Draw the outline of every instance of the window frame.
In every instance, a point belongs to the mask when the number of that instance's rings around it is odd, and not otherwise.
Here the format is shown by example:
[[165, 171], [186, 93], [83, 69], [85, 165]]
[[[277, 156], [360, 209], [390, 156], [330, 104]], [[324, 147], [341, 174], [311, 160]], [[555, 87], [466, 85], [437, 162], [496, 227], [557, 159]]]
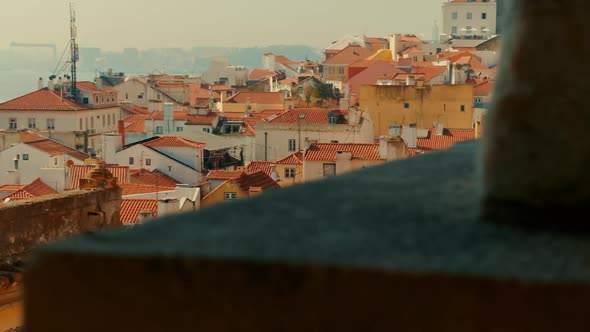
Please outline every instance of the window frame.
[[128, 161], [129, 165], [134, 165], [134, 157], [129, 157]]
[[288, 151], [291, 152], [295, 152], [297, 148], [297, 144], [296, 139], [288, 139]]
[[294, 179], [296, 176], [296, 168], [288, 167], [284, 169], [284, 176], [285, 178]]
[[224, 200], [236, 200], [237, 198], [237, 192], [224, 192]]

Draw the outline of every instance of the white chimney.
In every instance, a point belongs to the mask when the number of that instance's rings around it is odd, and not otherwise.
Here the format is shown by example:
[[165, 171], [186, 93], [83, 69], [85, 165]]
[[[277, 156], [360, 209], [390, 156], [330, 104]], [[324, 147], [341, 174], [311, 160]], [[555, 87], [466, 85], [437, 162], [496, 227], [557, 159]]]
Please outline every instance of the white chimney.
[[174, 104], [170, 102], [165, 102], [164, 105], [163, 119], [164, 121], [164, 133], [168, 135], [172, 133], [174, 125], [173, 116]]
[[39, 77], [38, 82], [38, 88], [39, 90], [44, 88], [44, 83], [42, 77]]
[[48, 89], [52, 91], [54, 90], [55, 86], [54, 79], [52, 78], [53, 76], [50, 79], [49, 77], [48, 84]]
[[280, 180], [280, 178], [276, 170], [276, 166], [275, 164], [271, 164], [271, 177], [275, 182], [279, 182]]
[[95, 79], [96, 89], [99, 91], [101, 91], [103, 87], [103, 85], [102, 78], [98, 77]]
[[380, 136], [379, 141], [379, 149], [380, 159], [387, 159], [388, 155], [388, 142], [390, 138], [389, 136]]
[[417, 129], [416, 124], [411, 124], [408, 126], [404, 126], [402, 130], [401, 136], [402, 138], [406, 143], [408, 148], [416, 148], [417, 146]]
[[442, 136], [444, 133], [444, 125], [442, 124], [437, 124], [436, 128], [437, 134], [437, 136]]

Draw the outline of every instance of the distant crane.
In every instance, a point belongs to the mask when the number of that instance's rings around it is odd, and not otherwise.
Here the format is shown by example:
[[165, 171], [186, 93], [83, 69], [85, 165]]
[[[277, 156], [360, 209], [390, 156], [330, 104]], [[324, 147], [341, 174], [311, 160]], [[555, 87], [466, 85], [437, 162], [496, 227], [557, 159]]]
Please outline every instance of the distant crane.
[[57, 62], [57, 54], [56, 45], [52, 43], [24, 43], [14, 42], [14, 41], [10, 43], [10, 47], [22, 47], [43, 48], [49, 48], [52, 50], [53, 58], [53, 62]]

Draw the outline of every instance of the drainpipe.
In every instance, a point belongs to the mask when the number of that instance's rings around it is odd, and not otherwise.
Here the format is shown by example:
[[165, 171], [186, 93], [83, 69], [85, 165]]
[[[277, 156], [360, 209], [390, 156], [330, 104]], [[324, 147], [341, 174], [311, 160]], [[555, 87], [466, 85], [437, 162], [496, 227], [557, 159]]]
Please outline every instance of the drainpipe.
[[264, 160], [267, 161], [267, 149], [268, 133], [266, 132], [263, 134], [265, 135], [264, 152]]

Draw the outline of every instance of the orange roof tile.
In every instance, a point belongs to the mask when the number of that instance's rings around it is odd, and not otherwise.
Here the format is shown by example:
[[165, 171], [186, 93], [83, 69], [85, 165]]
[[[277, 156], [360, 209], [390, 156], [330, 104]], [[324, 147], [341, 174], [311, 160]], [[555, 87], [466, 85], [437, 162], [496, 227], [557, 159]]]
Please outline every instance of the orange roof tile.
[[466, 141], [473, 140], [475, 139], [475, 129], [449, 129], [445, 128], [443, 131], [443, 135], [436, 135], [436, 129], [430, 129], [427, 138], [417, 138], [417, 148], [409, 150], [411, 154], [420, 154], [435, 151], [444, 150], [450, 148], [453, 144]]
[[0, 187], [0, 191], [5, 192], [15, 192], [21, 190], [25, 187], [25, 185], [17, 184], [6, 184], [1, 186]]
[[178, 136], [163, 136], [147, 142], [141, 144], [145, 146], [152, 147], [184, 147], [195, 148], [199, 149], [204, 148], [207, 144], [189, 140]]
[[347, 123], [347, 120], [342, 117], [345, 113], [345, 111], [328, 109], [326, 108], [294, 108], [287, 111], [275, 118], [269, 121], [269, 123], [284, 123], [317, 124], [329, 124], [329, 116], [332, 112], [337, 118], [338, 124]]
[[134, 183], [151, 185], [156, 186], [175, 187], [179, 182], [167, 175], [163, 173], [156, 169], [152, 171], [145, 169], [138, 170], [131, 170], [131, 182]]
[[287, 78], [280, 81], [279, 80], [279, 84], [283, 84], [296, 85], [298, 84], [298, 79], [294, 78]]
[[269, 77], [273, 77], [278, 76], [276, 72], [263, 69], [255, 68], [250, 73], [248, 77], [249, 80], [261, 80]]
[[218, 117], [218, 113], [210, 112], [206, 115], [188, 115], [186, 120], [186, 124], [189, 125], [212, 125]]
[[366, 37], [365, 40], [365, 42], [370, 43], [388, 43], [388, 40], [386, 38], [374, 37]]
[[[94, 166], [90, 165], [72, 165], [68, 170], [69, 177], [69, 182], [67, 185], [67, 189], [71, 190], [75, 190], [79, 189], [79, 185], [80, 179], [85, 178], [87, 174], [91, 172]], [[121, 184], [129, 182], [128, 174], [129, 172], [129, 166], [107, 166], [107, 170], [115, 177], [117, 178], [117, 183]]]
[[145, 108], [138, 106], [129, 107], [122, 105], [119, 106], [124, 110], [125, 110], [134, 114], [139, 114], [148, 115], [150, 112]]
[[77, 88], [86, 91], [93, 93], [107, 92], [111, 92], [113, 93], [117, 92], [117, 90], [109, 86], [103, 86], [101, 90], [97, 90], [96, 84], [92, 82], [87, 81], [83, 81], [81, 82], [77, 82], [76, 85]]
[[76, 159], [83, 161], [89, 157], [89, 155], [74, 149], [68, 147], [56, 141], [50, 139], [41, 140], [27, 143], [26, 144], [42, 151], [52, 156], [63, 155], [67, 155]]
[[271, 166], [274, 162], [264, 161], [251, 161], [246, 168], [246, 172], [247, 174], [251, 174], [256, 173], [262, 171], [266, 174], [270, 176], [271, 174]]
[[236, 89], [230, 86], [221, 84], [216, 84], [215, 86], [214, 84], [212, 90], [215, 91], [235, 91]]
[[148, 116], [149, 115], [139, 114], [135, 114], [123, 119], [125, 126], [125, 132], [128, 133], [145, 133], [146, 131], [146, 125], [145, 121], [147, 120]]
[[228, 98], [227, 103], [240, 103], [244, 104], [248, 102], [252, 104], [283, 104], [283, 92], [257, 92], [241, 91]]
[[303, 163], [303, 153], [301, 152], [296, 152], [282, 159], [278, 160], [275, 164], [288, 165], [302, 165]]
[[55, 194], [58, 192], [43, 182], [40, 178], [36, 178], [34, 181], [27, 185], [26, 185], [21, 189], [4, 198], [11, 201], [28, 199], [48, 195]]
[[152, 211], [153, 215], [157, 218], [158, 210], [158, 204], [157, 200], [153, 199], [123, 199], [121, 203], [121, 208], [120, 219], [123, 224], [137, 224], [139, 221], [139, 213], [144, 210], [148, 210]]
[[260, 171], [255, 173], [242, 175], [240, 178], [236, 179], [236, 181], [242, 190], [247, 191], [252, 187], [259, 187], [265, 190], [275, 188], [280, 188], [276, 181], [275, 181], [268, 175], [264, 171]]
[[488, 80], [483, 82], [482, 82], [474, 86], [474, 96], [490, 96], [493, 90], [496, 81], [492, 81]]
[[88, 109], [88, 107], [74, 102], [68, 99], [64, 98], [58, 93], [45, 88], [41, 89], [5, 102], [0, 105], [0, 110], [11, 110], [9, 111], [20, 110], [47, 111], [75, 111]]
[[306, 152], [304, 158], [305, 161], [336, 161], [338, 152], [352, 152], [352, 159], [363, 160], [381, 160], [379, 150], [379, 144], [358, 144], [350, 143], [352, 144], [336, 143], [313, 143]]
[[405, 49], [401, 52], [402, 54], [417, 53], [424, 53], [422, 52], [424, 51], [417, 48], [413, 47]]
[[364, 59], [366, 59], [375, 54], [378, 51], [369, 50], [363, 47], [356, 45], [349, 45], [343, 49], [338, 53], [328, 58], [324, 63], [325, 64], [349, 65]]
[[405, 42], [416, 42], [418, 43], [423, 41], [415, 35], [411, 34], [402, 34], [400, 37], [400, 41]]
[[48, 138], [37, 133], [26, 130], [24, 130], [19, 132], [20, 138], [20, 142], [25, 143], [29, 143], [47, 140]]
[[212, 170], [207, 174], [206, 179], [209, 180], [227, 180], [236, 179], [247, 173], [242, 171], [238, 171], [216, 170]]
[[148, 194], [160, 192], [171, 191], [175, 191], [177, 186], [168, 187], [170, 186], [154, 185], [147, 184], [129, 183], [123, 183], [119, 185], [121, 187], [123, 196], [135, 195]]
[[288, 58], [282, 55], [276, 55], [275, 58], [275, 62], [277, 62], [286, 65], [290, 65], [299, 64], [300, 62], [295, 61]]

